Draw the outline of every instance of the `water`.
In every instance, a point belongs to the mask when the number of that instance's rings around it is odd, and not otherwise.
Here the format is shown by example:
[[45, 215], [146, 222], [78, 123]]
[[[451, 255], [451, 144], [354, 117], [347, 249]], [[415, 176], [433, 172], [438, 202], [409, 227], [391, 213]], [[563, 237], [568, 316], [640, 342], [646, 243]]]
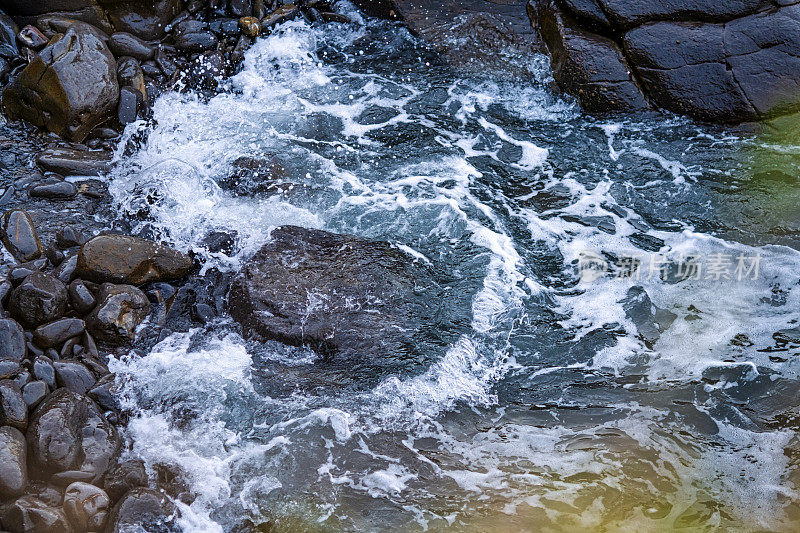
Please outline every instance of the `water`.
[[[184, 531], [248, 531], [267, 523], [276, 531], [400, 530], [525, 531], [797, 530], [797, 417], [800, 386], [797, 343], [774, 333], [797, 326], [800, 217], [797, 212], [799, 147], [776, 139], [739, 135], [672, 116], [588, 118], [574, 104], [551, 93], [546, 57], [505, 54], [520, 65], [519, 71], [454, 70], [401, 28], [356, 16], [357, 24], [311, 27], [299, 20], [258, 41], [221, 94], [208, 98], [189, 92], [164, 94], [154, 105], [155, 124], [130, 126], [119, 152], [128, 151], [112, 177], [110, 189], [131, 225], [202, 255], [206, 267], [234, 271], [282, 224], [295, 224], [390, 241], [442, 273], [456, 295], [446, 312], [469, 317], [452, 342], [428, 355], [428, 363], [403, 375], [378, 375], [376, 386], [334, 388], [315, 395], [292, 380], [315, 366], [316, 355], [306, 350], [248, 342], [224, 316], [210, 327], [172, 334], [144, 357], [131, 355], [112, 362], [128, 407], [138, 414], [129, 424], [132, 448], [153, 473], [159, 462], [180, 465], [193, 498], [179, 503]], [[233, 230], [237, 236], [234, 253], [208, 252], [201, 243], [208, 232]], [[650, 299], [631, 312], [631, 287], [642, 287]], [[681, 279], [692, 259], [703, 268], [697, 279]], [[617, 275], [632, 260], [642, 262], [631, 277]], [[235, 174], [245, 157], [262, 162]], [[587, 256], [605, 270], [586, 270]]]

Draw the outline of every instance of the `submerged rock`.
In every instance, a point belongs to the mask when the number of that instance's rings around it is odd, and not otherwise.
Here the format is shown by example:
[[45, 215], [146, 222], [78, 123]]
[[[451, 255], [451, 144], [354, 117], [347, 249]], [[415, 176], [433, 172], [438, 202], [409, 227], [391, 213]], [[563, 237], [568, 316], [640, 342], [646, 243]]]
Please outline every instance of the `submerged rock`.
[[116, 73], [116, 61], [104, 42], [97, 34], [97, 30], [84, 23], [75, 22], [62, 37], [57, 36], [22, 72], [16, 80], [3, 92], [2, 103], [8, 115], [13, 118], [21, 118], [71, 140], [80, 142], [87, 136], [90, 130], [108, 118], [116, 105], [119, 95]]
[[191, 270], [193, 263], [191, 258], [183, 253], [164, 245], [136, 237], [117, 235], [101, 235], [93, 238], [83, 245], [78, 256], [78, 274], [85, 279], [100, 282], [122, 283], [137, 285], [149, 282], [174, 280], [183, 277]]
[[[376, 369], [405, 370], [434, 350], [433, 346], [449, 334], [451, 325], [438, 312], [442, 299], [442, 292], [430, 269], [417, 263], [414, 259], [389, 243], [291, 226], [284, 226], [273, 231], [271, 239], [242, 269], [234, 279], [229, 295], [229, 309], [233, 318], [243, 326], [246, 334], [295, 346], [307, 346], [324, 355], [329, 363], [347, 366], [352, 373], [363, 371], [367, 380], [377, 378]], [[431, 336], [431, 327], [438, 331]]]
[[636, 286], [629, 289], [625, 298], [622, 302], [626, 315], [634, 324], [640, 337], [648, 347], [652, 348], [661, 335], [672, 323], [678, 316], [667, 310], [656, 307], [645, 290], [640, 286]]

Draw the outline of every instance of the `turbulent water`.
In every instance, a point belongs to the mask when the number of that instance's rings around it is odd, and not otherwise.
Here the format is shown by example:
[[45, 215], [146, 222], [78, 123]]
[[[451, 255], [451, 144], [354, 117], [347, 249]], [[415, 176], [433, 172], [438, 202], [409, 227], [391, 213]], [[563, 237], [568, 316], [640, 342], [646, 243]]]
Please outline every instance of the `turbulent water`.
[[[120, 160], [109, 187], [128, 219], [182, 249], [200, 250], [209, 231], [236, 232], [234, 253], [204, 252], [205, 266], [234, 271], [267, 240], [272, 228], [289, 223], [389, 241], [450, 277], [455, 298], [441, 311], [469, 317], [457, 338], [408, 374], [379, 376], [375, 388], [335, 388], [316, 394], [291, 385], [291, 378], [317, 362], [310, 351], [245, 341], [225, 317], [206, 328], [170, 335], [149, 354], [112, 361], [129, 407], [138, 414], [129, 422], [132, 450], [152, 468], [159, 463], [179, 464], [194, 498], [180, 503], [184, 531], [247, 531], [261, 523], [278, 531], [400, 530], [528, 531], [720, 529], [725, 531], [796, 530], [800, 521], [796, 484], [799, 333], [775, 334], [797, 326], [800, 219], [797, 204], [800, 147], [762, 138], [741, 136], [673, 117], [592, 118], [551, 92], [547, 58], [534, 55], [514, 57], [518, 70], [478, 72], [450, 67], [401, 27], [351, 14], [358, 23], [313, 26], [289, 21], [248, 51], [242, 70], [211, 98], [188, 92], [163, 94], [154, 104], [154, 123], [131, 125], [119, 153], [138, 139], [137, 149]], [[235, 160], [245, 157], [263, 161], [266, 171], [232, 181]]]

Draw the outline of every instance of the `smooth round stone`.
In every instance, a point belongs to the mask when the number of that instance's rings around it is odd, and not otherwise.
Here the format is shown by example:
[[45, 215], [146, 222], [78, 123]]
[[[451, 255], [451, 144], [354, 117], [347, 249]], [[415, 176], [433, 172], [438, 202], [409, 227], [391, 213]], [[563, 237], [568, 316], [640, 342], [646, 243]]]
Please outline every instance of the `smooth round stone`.
[[17, 361], [21, 361], [26, 356], [26, 351], [24, 331], [18, 322], [12, 319], [0, 319], [0, 359], [8, 359]]
[[109, 48], [114, 54], [117, 57], [129, 56], [141, 61], [149, 59], [153, 57], [155, 51], [155, 47], [147, 42], [129, 33], [122, 32], [113, 33], [107, 43]]
[[0, 499], [5, 500], [20, 496], [24, 491], [28, 482], [27, 467], [27, 447], [24, 435], [14, 427], [5, 426], [0, 428]]
[[30, 215], [26, 211], [19, 209], [7, 211], [3, 216], [0, 228], [0, 236], [7, 250], [19, 261], [25, 262], [39, 258], [41, 256], [42, 246]]
[[62, 249], [66, 249], [84, 244], [86, 242], [86, 238], [83, 233], [72, 226], [65, 226], [58, 230], [56, 234], [56, 245]]
[[183, 33], [177, 34], [174, 39], [175, 45], [178, 49], [191, 52], [197, 52], [214, 49], [218, 43], [218, 37], [209, 31], [197, 31], [199, 32]]
[[77, 266], [78, 258], [77, 253], [67, 258], [52, 271], [52, 275], [64, 284], [68, 284], [73, 280]]
[[83, 280], [75, 280], [68, 286], [68, 291], [73, 309], [80, 314], [85, 314], [91, 311], [96, 306], [96, 299]]
[[137, 237], [118, 235], [101, 235], [91, 239], [83, 245], [78, 256], [78, 273], [84, 279], [99, 282], [125, 283], [136, 285], [158, 281], [166, 281], [181, 278], [191, 270], [194, 261], [188, 255], [167, 246]]
[[9, 302], [9, 310], [12, 316], [20, 322], [23, 326], [34, 327], [53, 321], [62, 316], [66, 310], [68, 299], [66, 285], [58, 279], [45, 273], [35, 272], [25, 278], [23, 282], [12, 291]]
[[80, 394], [84, 394], [94, 386], [96, 382], [94, 375], [82, 364], [76, 361], [55, 361], [53, 365], [56, 375], [56, 381], [59, 387], [63, 387], [73, 392]]
[[85, 329], [85, 322], [77, 318], [64, 318], [38, 327], [34, 332], [34, 341], [43, 348], [51, 348], [83, 333]]
[[63, 510], [68, 520], [77, 531], [86, 531], [97, 532], [102, 531], [106, 521], [111, 501], [105, 491], [93, 485], [83, 482], [75, 482], [68, 486], [64, 494]]
[[53, 183], [47, 183], [34, 186], [29, 191], [29, 195], [36, 198], [55, 199], [73, 199], [77, 194], [77, 188], [75, 184], [67, 181], [61, 181]]
[[107, 493], [113, 502], [120, 500], [123, 496], [133, 489], [141, 487], [147, 487], [148, 483], [148, 479], [144, 463], [140, 460], [134, 459], [120, 462], [107, 472], [104, 479], [104, 487]]
[[16, 382], [10, 379], [0, 380], [0, 424], [14, 427], [20, 430], [24, 431], [28, 424], [28, 407], [23, 398], [21, 390]]
[[97, 300], [97, 306], [86, 318], [88, 330], [97, 338], [110, 343], [123, 344], [135, 340], [136, 329], [150, 314], [151, 306], [147, 297], [139, 288], [129, 285], [116, 285], [105, 282], [101, 287]]

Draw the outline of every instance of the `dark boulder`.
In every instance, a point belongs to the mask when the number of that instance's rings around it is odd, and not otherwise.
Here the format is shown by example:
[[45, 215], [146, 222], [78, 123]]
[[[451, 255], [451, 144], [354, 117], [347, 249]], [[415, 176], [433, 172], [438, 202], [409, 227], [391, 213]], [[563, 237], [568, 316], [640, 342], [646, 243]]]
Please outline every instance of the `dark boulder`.
[[27, 382], [22, 390], [22, 397], [26, 404], [30, 408], [34, 408], [49, 394], [50, 390], [47, 384], [44, 381], [38, 380]]
[[[379, 377], [376, 370], [401, 371], [416, 371], [425, 356], [452, 331], [452, 325], [444, 320], [437, 311], [442, 303], [443, 292], [432, 270], [389, 243], [291, 226], [274, 229], [270, 240], [239, 272], [232, 283], [228, 299], [231, 316], [243, 326], [246, 334], [295, 346], [307, 346], [322, 354], [331, 367], [346, 367], [351, 375], [362, 373], [365, 383]], [[437, 328], [437, 335], [431, 335], [431, 328]]]
[[542, 38], [550, 54], [554, 77], [562, 90], [577, 97], [584, 108], [590, 112], [629, 111], [648, 109], [648, 103], [630, 70], [619, 46], [611, 39], [585, 30], [573, 19], [558, 8], [554, 0], [540, 0], [533, 18], [537, 21]]
[[119, 462], [106, 473], [103, 485], [112, 502], [117, 502], [126, 494], [131, 490], [142, 487], [147, 487], [148, 483], [148, 478], [144, 463], [141, 460], [136, 459]]
[[26, 211], [19, 209], [15, 209], [5, 212], [2, 218], [2, 224], [0, 227], [0, 237], [7, 250], [19, 261], [23, 262], [35, 260], [41, 256], [42, 248], [35, 226], [30, 216]]
[[20, 496], [24, 491], [28, 483], [27, 462], [27, 451], [25, 437], [17, 428], [7, 427], [0, 427], [0, 499], [5, 500]]
[[65, 147], [52, 147], [44, 150], [37, 157], [37, 164], [43, 169], [65, 176], [77, 175], [84, 176], [104, 175], [110, 170], [111, 154], [106, 152], [79, 150]]
[[162, 38], [170, 22], [180, 13], [183, 6], [183, 0], [99, 0], [100, 4], [104, 7], [113, 26], [119, 32], [127, 32], [145, 40], [153, 40]]
[[97, 30], [84, 23], [75, 22], [62, 37], [57, 36], [41, 52], [3, 92], [2, 103], [8, 116], [17, 119], [21, 118], [71, 140], [82, 141], [93, 128], [108, 118], [115, 107], [119, 96], [115, 60], [105, 43], [96, 34]]
[[83, 320], [76, 318], [63, 318], [53, 322], [39, 326], [34, 332], [34, 340], [39, 347], [46, 348], [50, 348], [61, 344], [71, 338], [80, 335], [85, 330], [85, 324]]
[[0, 57], [8, 59], [12, 59], [19, 55], [19, 50], [16, 38], [18, 31], [18, 27], [11, 18], [2, 11], [0, 11]]
[[0, 425], [7, 426], [12, 426], [24, 432], [28, 424], [28, 412], [27, 405], [24, 401], [20, 387], [15, 381], [8, 379], [0, 380]]
[[83, 280], [75, 280], [69, 285], [68, 290], [69, 295], [72, 306], [78, 313], [82, 315], [90, 312], [96, 306], [96, 298]]
[[129, 285], [116, 285], [105, 282], [100, 288], [95, 309], [86, 317], [88, 329], [95, 337], [103, 341], [114, 344], [123, 344], [135, 340], [136, 329], [150, 314], [151, 306], [147, 297], [139, 288]]
[[126, 32], [117, 32], [112, 34], [108, 42], [109, 47], [116, 57], [130, 56], [140, 61], [151, 59], [154, 55], [155, 51], [155, 47], [146, 41]]
[[107, 533], [124, 533], [128, 531], [136, 531], [142, 529], [146, 531], [157, 531], [166, 533], [178, 530], [174, 522], [176, 508], [163, 494], [154, 490], [143, 488], [137, 488], [127, 493], [114, 507], [108, 521]]
[[104, 235], [95, 237], [83, 245], [78, 257], [78, 272], [80, 276], [91, 281], [102, 282], [123, 283], [137, 285], [149, 282], [174, 280], [183, 277], [191, 270], [193, 263], [191, 258], [185, 254], [167, 246], [136, 237], [117, 235]]
[[94, 376], [87, 367], [79, 362], [67, 360], [68, 361], [57, 361], [53, 363], [56, 375], [57, 385], [73, 392], [80, 394], [85, 394], [95, 385], [96, 381]]
[[54, 392], [38, 406], [32, 415], [27, 434], [27, 440], [33, 464], [43, 472], [52, 474], [75, 471], [86, 474], [89, 479], [99, 479], [114, 461], [120, 449], [120, 439], [115, 428], [107, 422], [97, 405], [91, 400], [80, 394], [61, 388]]
[[48, 274], [40, 272], [34, 272], [25, 278], [23, 282], [11, 292], [9, 303], [9, 310], [12, 316], [25, 326], [32, 328], [55, 320], [63, 315], [66, 309], [68, 299], [66, 285], [56, 278]]
[[21, 361], [26, 356], [26, 341], [22, 327], [14, 319], [0, 319], [0, 359], [7, 360]]

